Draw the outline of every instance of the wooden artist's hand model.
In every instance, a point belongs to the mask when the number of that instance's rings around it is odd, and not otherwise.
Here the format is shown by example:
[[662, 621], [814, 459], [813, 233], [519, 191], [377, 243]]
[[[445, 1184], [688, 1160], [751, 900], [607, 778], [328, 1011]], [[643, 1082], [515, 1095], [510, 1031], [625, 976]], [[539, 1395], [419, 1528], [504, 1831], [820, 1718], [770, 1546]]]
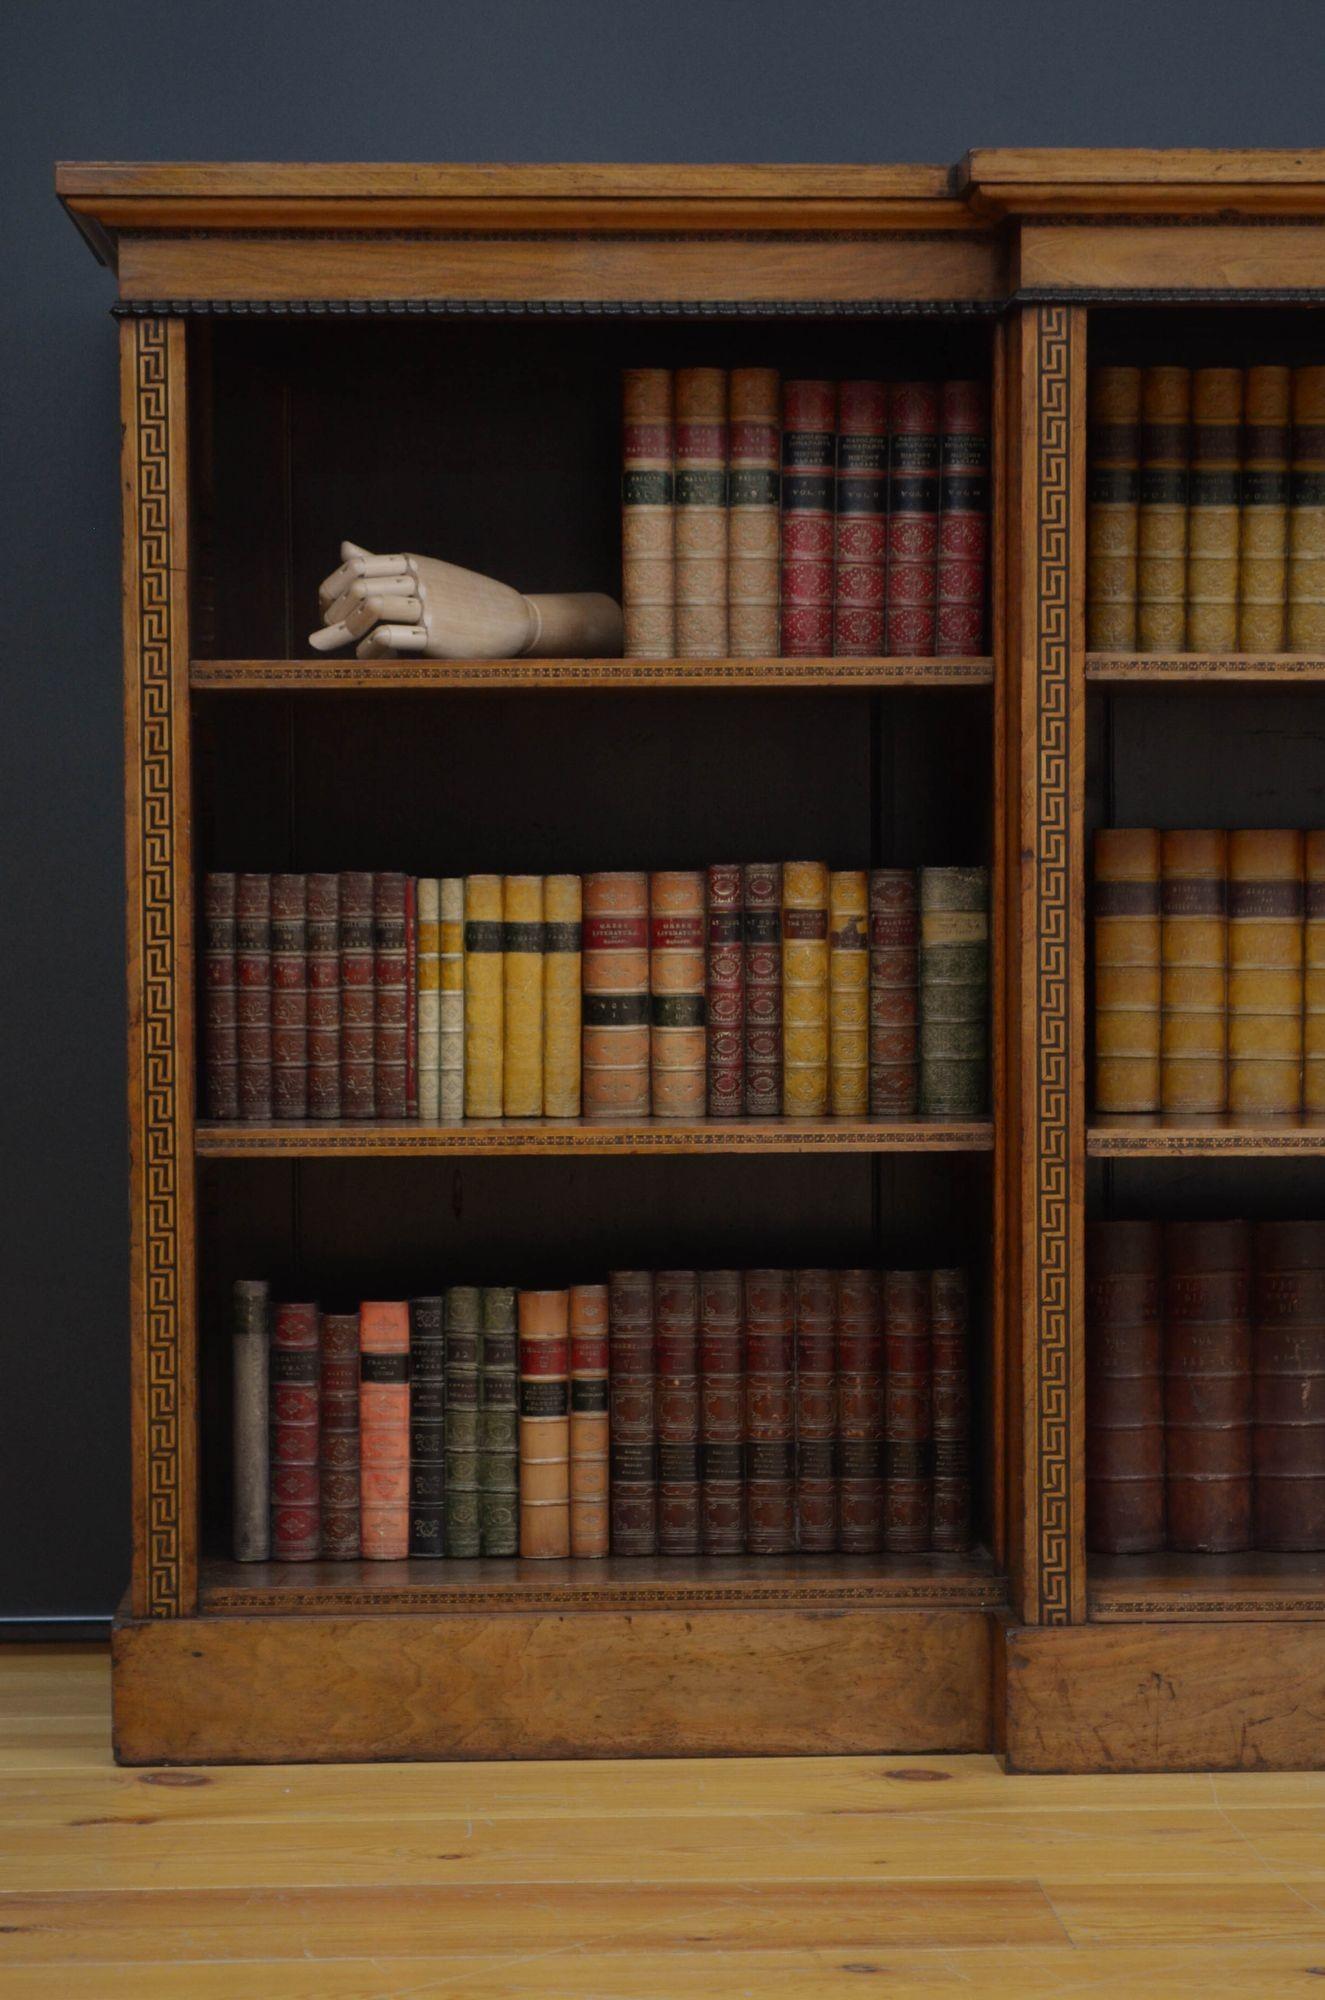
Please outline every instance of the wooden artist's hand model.
[[622, 653], [622, 613], [615, 601], [599, 593], [581, 593], [526, 596], [503, 583], [442, 561], [408, 553], [377, 555], [346, 541], [341, 544], [342, 565], [321, 584], [318, 594], [323, 626], [309, 637], [314, 650], [326, 653], [355, 640], [357, 658], [379, 658], [393, 653], [421, 655], [437, 659], [497, 659], [523, 656], [612, 657]]

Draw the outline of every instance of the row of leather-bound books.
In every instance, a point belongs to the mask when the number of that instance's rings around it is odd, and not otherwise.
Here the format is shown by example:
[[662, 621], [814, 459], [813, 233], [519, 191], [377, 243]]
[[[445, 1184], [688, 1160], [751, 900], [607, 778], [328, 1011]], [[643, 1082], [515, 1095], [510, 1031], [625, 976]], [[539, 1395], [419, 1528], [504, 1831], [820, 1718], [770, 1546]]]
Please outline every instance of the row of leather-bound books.
[[623, 601], [626, 655], [636, 657], [916, 656], [977, 654], [983, 649], [989, 541], [989, 428], [987, 388], [981, 380], [782, 380], [775, 368], [631, 369], [623, 375]]
[[1221, 1221], [1103, 1221], [1087, 1225], [1087, 1413], [1086, 1492], [1089, 1546], [1107, 1553], [1325, 1550], [1325, 1223]]
[[614, 1271], [606, 1281], [549, 1291], [455, 1285], [428, 1297], [362, 1303], [355, 1312], [322, 1312], [315, 1303], [273, 1303], [265, 1281], [238, 1281], [233, 1302], [233, 1541], [237, 1561], [685, 1555], [963, 1551], [971, 1539], [968, 1289], [961, 1269], [907, 1270]]
[[216, 1119], [686, 1118], [971, 1115], [985, 1110], [988, 1089], [989, 879], [984, 867], [831, 870], [825, 863], [788, 861], [648, 872], [413, 878], [402, 873], [208, 874], [204, 881], [203, 1000], [207, 1114]]
[[1094, 948], [1095, 1104], [1101, 1112], [1284, 1114], [1325, 1111], [1325, 831], [1112, 829], [1097, 833], [1094, 845]]
[[1248, 367], [1100, 366], [1090, 376], [1088, 431], [1088, 645], [1092, 650], [1212, 653], [1320, 652], [1325, 649], [1325, 367], [1269, 364]]

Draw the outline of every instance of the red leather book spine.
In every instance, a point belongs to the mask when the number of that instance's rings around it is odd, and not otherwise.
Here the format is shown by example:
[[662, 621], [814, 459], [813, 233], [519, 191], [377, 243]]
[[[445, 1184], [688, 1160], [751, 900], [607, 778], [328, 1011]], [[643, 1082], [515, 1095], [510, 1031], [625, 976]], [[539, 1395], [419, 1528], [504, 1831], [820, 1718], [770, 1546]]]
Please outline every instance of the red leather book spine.
[[832, 381], [787, 381], [783, 387], [783, 411], [781, 512], [781, 649], [783, 656], [829, 656], [832, 650], [836, 387]]
[[887, 653], [891, 656], [931, 656], [935, 649], [936, 560], [938, 536], [938, 389], [934, 383], [913, 381], [892, 384], [890, 399], [891, 464], [889, 498], [887, 606]]
[[839, 383], [834, 538], [834, 613], [833, 652], [839, 656], [882, 656], [885, 639], [885, 559], [888, 475], [888, 385], [876, 380], [850, 380]]
[[745, 958], [743, 946], [743, 870], [739, 864], [713, 864], [707, 872], [707, 947], [706, 970], [707, 1040], [707, 1115], [711, 1118], [740, 1117], [745, 1109]]
[[236, 875], [213, 872], [204, 877], [203, 930], [204, 1044], [207, 1116], [215, 1120], [237, 1120], [239, 1115], [238, 1007], [236, 945]]
[[321, 1553], [324, 1560], [356, 1560], [360, 1554], [359, 1377], [360, 1368], [358, 1315], [352, 1314], [325, 1314], [322, 1323], [320, 1403], [320, 1443]]
[[406, 930], [407, 878], [400, 872], [377, 873], [374, 891], [375, 1014], [374, 1056], [375, 1068], [375, 1115], [380, 1119], [403, 1120], [407, 1115], [407, 1068], [408, 992]]
[[979, 655], [984, 646], [989, 534], [990, 443], [987, 393], [982, 381], [952, 380], [943, 383], [940, 400], [941, 442], [940, 448], [938, 549], [936, 579], [936, 653], [940, 656]]
[[318, 1559], [320, 1547], [319, 1401], [320, 1397], [320, 1316], [316, 1304], [288, 1304], [275, 1307], [270, 1370], [271, 1408], [271, 1554], [277, 1561], [305, 1561]]
[[711, 1271], [700, 1274], [701, 1446], [702, 1470], [701, 1517], [701, 1546], [704, 1554], [741, 1554], [745, 1547], [743, 1292], [741, 1273], [734, 1271]]
[[658, 1549], [657, 1418], [653, 1278], [650, 1272], [625, 1271], [609, 1274], [611, 1549], [619, 1555], [656, 1555]]
[[1171, 1222], [1165, 1233], [1165, 1336], [1166, 1496], [1169, 1547], [1183, 1551], [1234, 1552], [1251, 1546], [1252, 1508], [1251, 1236], [1246, 1222]]
[[373, 1118], [375, 1102], [375, 958], [373, 937], [374, 876], [364, 872], [344, 872], [339, 876], [340, 936], [340, 1079], [342, 1116], [347, 1120], [364, 1120]]
[[696, 1272], [663, 1270], [655, 1275], [655, 1299], [659, 1500], [659, 1553], [665, 1556], [695, 1554], [700, 1550], [700, 1465], [699, 1291]]
[[832, 1271], [802, 1270], [795, 1273], [795, 1508], [797, 1549], [809, 1552], [831, 1552], [837, 1548], [838, 1512], [836, 1457], [837, 1421], [837, 1385], [835, 1339], [835, 1285]]
[[917, 879], [913, 870], [877, 869], [870, 873], [870, 1053], [869, 1108], [871, 1118], [914, 1117], [919, 1103], [919, 925]]
[[1325, 1224], [1318, 1222], [1275, 1222], [1260, 1225], [1256, 1232], [1254, 1430], [1253, 1438], [1255, 1547], [1274, 1551], [1319, 1551], [1325, 1548]]
[[406, 1117], [417, 1118], [419, 1114], [418, 1081], [418, 978], [417, 955], [417, 878], [407, 877], [405, 885], [405, 911], [406, 1029]]
[[781, 865], [776, 863], [752, 863], [744, 868], [745, 1089], [745, 1114], [751, 1117], [777, 1116], [782, 1108], [782, 972]]
[[1104, 1553], [1147, 1553], [1164, 1547], [1165, 1539], [1163, 1336], [1161, 1309], [1162, 1275], [1162, 1234], [1160, 1224], [1143, 1221], [1105, 1221], [1086, 1225], [1086, 1494], [1088, 1547]]
[[752, 1556], [791, 1553], [795, 1546], [794, 1295], [790, 1271], [754, 1270], [745, 1272], [745, 1413], [747, 1497], [747, 1549]]
[[306, 943], [307, 882], [304, 875], [280, 873], [271, 877], [272, 1082], [273, 1116], [279, 1120], [304, 1120], [308, 1115], [308, 997]]
[[236, 887], [236, 970], [237, 984], [239, 1117], [247, 1122], [272, 1119], [271, 920], [271, 879], [268, 874], [239, 874]]
[[932, 1363], [929, 1318], [929, 1273], [914, 1271], [886, 1271], [883, 1275], [885, 1483], [884, 1502], [884, 1548], [891, 1553], [919, 1553], [929, 1549], [931, 1541], [932, 1499], [931, 1445], [932, 1429]]
[[340, 1043], [339, 879], [335, 874], [316, 873], [307, 876], [308, 1088], [308, 1115], [315, 1119], [339, 1119], [341, 1114]]
[[932, 1374], [933, 1502], [930, 1546], [935, 1552], [960, 1553], [970, 1549], [972, 1539], [971, 1412], [969, 1365], [969, 1315], [966, 1273], [962, 1270], [941, 1268], [930, 1273], [930, 1313]]
[[410, 1458], [409, 1312], [407, 1302], [363, 1302], [359, 1315], [360, 1373], [360, 1521], [362, 1556], [372, 1560], [401, 1560], [408, 1555]]
[[883, 1330], [879, 1272], [864, 1270], [844, 1270], [837, 1273], [835, 1342], [838, 1378], [839, 1549], [848, 1553], [875, 1553], [883, 1548], [884, 1480]]

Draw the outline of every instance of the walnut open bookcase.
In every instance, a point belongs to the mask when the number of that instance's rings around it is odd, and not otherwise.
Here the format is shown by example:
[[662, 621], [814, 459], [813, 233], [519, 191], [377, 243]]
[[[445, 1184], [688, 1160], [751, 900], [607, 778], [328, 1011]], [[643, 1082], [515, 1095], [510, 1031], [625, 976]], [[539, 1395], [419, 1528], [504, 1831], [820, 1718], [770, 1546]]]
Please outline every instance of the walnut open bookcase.
[[[1325, 1557], [1092, 1557], [1084, 1526], [1086, 1217], [1325, 1213], [1325, 1124], [1091, 1116], [1086, 899], [1092, 827], [1320, 823], [1306, 744], [1325, 724], [1325, 658], [1086, 655], [1086, 375], [1088, 360], [1147, 361], [1180, 329], [1195, 351], [1325, 359], [1325, 153], [978, 151], [947, 167], [64, 164], [57, 192], [98, 259], [116, 274], [122, 393], [132, 1295], [133, 1571], [114, 1641], [115, 1746], [125, 1762], [1002, 1750], [1023, 1771], [1325, 1765]], [[904, 1244], [969, 1269], [974, 1304], [975, 1552], [969, 1555], [239, 1565], [230, 1559], [226, 1505], [228, 1292], [237, 1276], [363, 1278], [481, 1268], [516, 1284], [634, 1264], [883, 1263]], [[436, 865], [473, 825], [481, 867], [665, 867], [681, 854], [843, 853], [875, 864], [982, 860], [993, 881], [992, 1114], [973, 1121], [219, 1125], [198, 1116], [195, 936], [204, 868]], [[989, 656], [960, 659], [362, 661], [308, 651], [315, 589], [344, 534], [429, 551], [530, 588], [619, 589], [618, 382], [622, 365], [765, 362], [818, 375], [950, 371], [987, 379], [994, 421]]]

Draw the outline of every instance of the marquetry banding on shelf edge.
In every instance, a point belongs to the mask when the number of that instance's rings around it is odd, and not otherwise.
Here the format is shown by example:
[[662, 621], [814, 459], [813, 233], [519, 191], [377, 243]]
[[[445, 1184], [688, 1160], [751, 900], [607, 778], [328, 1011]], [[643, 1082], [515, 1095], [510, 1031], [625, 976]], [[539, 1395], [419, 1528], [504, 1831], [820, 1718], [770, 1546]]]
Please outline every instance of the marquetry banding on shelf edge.
[[1203, 1619], [1213, 1622], [1223, 1619], [1236, 1619], [1254, 1622], [1291, 1617], [1305, 1621], [1325, 1619], [1325, 1593], [1307, 1597], [1255, 1596], [1247, 1598], [1179, 1596], [1160, 1598], [1131, 1598], [1090, 1594], [1089, 1615], [1092, 1622], [1107, 1623], [1131, 1621], [1166, 1622]]
[[567, 1131], [552, 1126], [513, 1130], [430, 1126], [354, 1131], [320, 1129], [316, 1124], [275, 1130], [259, 1126], [196, 1126], [196, 1151], [203, 1157], [240, 1157], [282, 1153], [304, 1156], [420, 1153], [430, 1155], [483, 1154], [756, 1153], [931, 1151], [989, 1151], [993, 1145], [993, 1122], [939, 1125], [935, 1127], [872, 1125], [801, 1129], [792, 1124], [744, 1130], [717, 1125], [700, 1129], [660, 1125], [657, 1129], [571, 1126]]
[[991, 657], [864, 659], [823, 659], [639, 660], [364, 661], [354, 660], [198, 660], [191, 663], [190, 676], [193, 688], [357, 689], [419, 691], [438, 686], [454, 690], [489, 687], [537, 690], [553, 687], [602, 688], [738, 686], [766, 687], [903, 686], [984, 686], [994, 682]]
[[1199, 1157], [1203, 1155], [1261, 1156], [1288, 1154], [1325, 1157], [1325, 1131], [1268, 1132], [1255, 1130], [1228, 1132], [1141, 1131], [1133, 1133], [1087, 1128], [1087, 1153], [1092, 1157]]
[[1086, 680], [1109, 682], [1261, 681], [1325, 679], [1325, 656], [1280, 654], [1203, 656], [1178, 654], [1132, 654], [1094, 653], [1086, 655]]
[[224, 1585], [203, 1589], [203, 1612], [230, 1616], [340, 1612], [551, 1613], [563, 1610], [677, 1610], [710, 1608], [829, 1609], [837, 1605], [856, 1604], [904, 1610], [909, 1607], [990, 1610], [1006, 1605], [1006, 1586], [996, 1577], [913, 1584], [880, 1583], [716, 1586], [589, 1586], [524, 1591], [493, 1589], [478, 1585], [377, 1590], [353, 1587], [271, 1589]]

